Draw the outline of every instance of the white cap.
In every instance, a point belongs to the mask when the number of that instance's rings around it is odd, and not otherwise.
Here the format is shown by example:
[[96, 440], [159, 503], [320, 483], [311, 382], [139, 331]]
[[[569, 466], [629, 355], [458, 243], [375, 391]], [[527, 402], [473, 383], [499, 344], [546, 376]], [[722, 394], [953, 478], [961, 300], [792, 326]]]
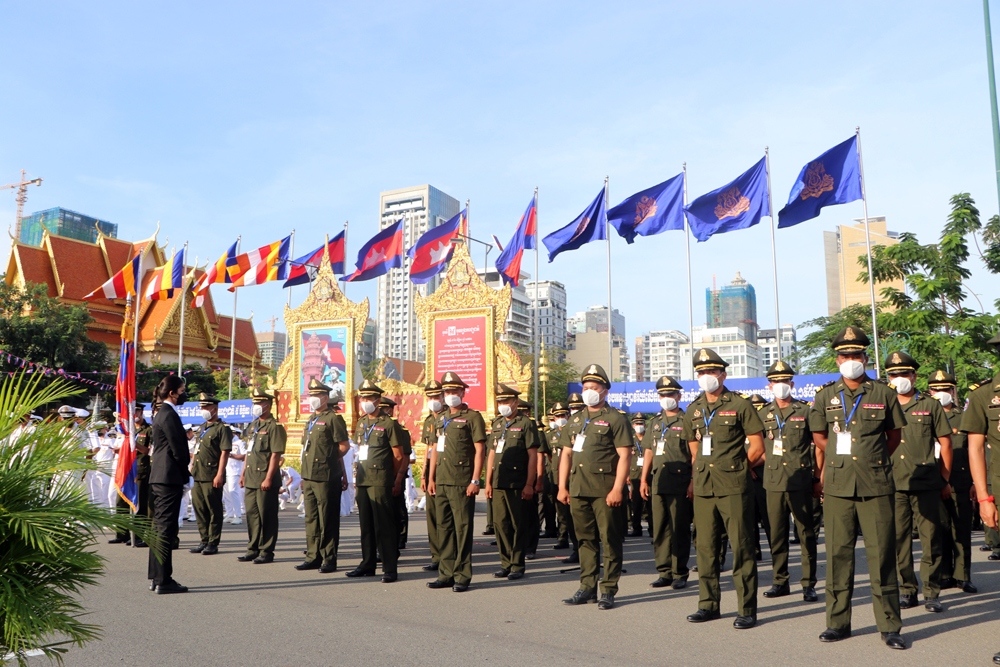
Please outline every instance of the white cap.
[[68, 415], [75, 416], [77, 415], [77, 410], [71, 406], [65, 405], [59, 407], [57, 412], [61, 415], [66, 416]]
[[76, 409], [75, 412], [77, 417], [84, 418], [88, 417], [90, 416], [90, 412], [88, 410], [84, 409]]

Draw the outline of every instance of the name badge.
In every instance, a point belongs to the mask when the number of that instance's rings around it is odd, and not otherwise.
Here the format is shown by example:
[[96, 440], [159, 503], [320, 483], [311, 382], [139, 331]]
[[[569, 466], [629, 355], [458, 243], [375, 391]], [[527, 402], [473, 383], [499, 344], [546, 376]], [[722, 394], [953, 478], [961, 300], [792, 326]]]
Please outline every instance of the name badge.
[[366, 461], [368, 458], [369, 449], [369, 445], [365, 444], [366, 445], [360, 445], [359, 448], [358, 457], [360, 461]]
[[656, 441], [655, 455], [659, 456], [664, 454], [665, 441], [662, 439]]
[[503, 449], [505, 445], [505, 439], [500, 439], [496, 441], [495, 449], [495, 453], [498, 454], [502, 453]]
[[838, 455], [851, 455], [852, 443], [851, 432], [837, 432], [836, 453]]
[[705, 435], [702, 439], [702, 443], [701, 452], [702, 456], [711, 456], [712, 446], [712, 436]]
[[636, 464], [639, 468], [644, 466], [644, 457], [641, 456], [637, 458]]
[[775, 438], [773, 441], [772, 455], [777, 456], [783, 456], [783, 442], [781, 438]]
[[445, 435], [441, 434], [443, 435], [438, 436], [436, 450], [438, 452], [445, 452]]
[[940, 442], [935, 442], [934, 444], [934, 448], [935, 448], [934, 452], [935, 459], [940, 459], [941, 447], [941, 446]]
[[246, 451], [248, 453], [253, 451], [255, 444], [255, 439], [256, 438], [252, 437], [247, 441]]
[[580, 433], [575, 436], [572, 451], [577, 452], [583, 452], [584, 443], [586, 438], [584, 434]]

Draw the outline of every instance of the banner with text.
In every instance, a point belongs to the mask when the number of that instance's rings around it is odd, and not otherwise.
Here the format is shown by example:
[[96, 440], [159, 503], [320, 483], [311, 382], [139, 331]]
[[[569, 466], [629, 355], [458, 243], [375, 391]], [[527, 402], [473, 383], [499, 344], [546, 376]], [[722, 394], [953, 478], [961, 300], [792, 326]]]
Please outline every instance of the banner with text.
[[[250, 422], [254, 419], [251, 413], [252, 401], [248, 399], [241, 400], [224, 400], [219, 403], [218, 414], [221, 420], [229, 424], [245, 424]], [[205, 422], [200, 414], [200, 408], [197, 401], [189, 401], [176, 408], [183, 424], [199, 425]], [[151, 410], [147, 407], [144, 413], [147, 422], [152, 422]]]
[[487, 371], [486, 362], [487, 350], [486, 339], [488, 322], [486, 316], [480, 316], [434, 319], [434, 368], [438, 378], [446, 372], [454, 372], [469, 386], [465, 395], [465, 401], [472, 410], [487, 411]]

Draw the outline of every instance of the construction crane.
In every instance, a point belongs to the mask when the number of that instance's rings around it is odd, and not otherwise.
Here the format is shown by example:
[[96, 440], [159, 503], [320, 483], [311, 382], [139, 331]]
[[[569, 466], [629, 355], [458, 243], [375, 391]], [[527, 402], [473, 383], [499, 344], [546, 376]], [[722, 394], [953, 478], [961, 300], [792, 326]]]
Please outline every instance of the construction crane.
[[13, 189], [17, 189], [16, 199], [17, 205], [14, 237], [20, 241], [21, 225], [23, 211], [27, 198], [27, 187], [33, 184], [37, 186], [41, 185], [43, 179], [41, 178], [26, 180], [26, 171], [22, 168], [20, 182], [4, 185], [0, 185], [0, 190]]
[[275, 330], [275, 326], [276, 322], [280, 319], [276, 316], [274, 316], [271, 318], [265, 319], [264, 322], [270, 322], [271, 324], [271, 332], [273, 333]]

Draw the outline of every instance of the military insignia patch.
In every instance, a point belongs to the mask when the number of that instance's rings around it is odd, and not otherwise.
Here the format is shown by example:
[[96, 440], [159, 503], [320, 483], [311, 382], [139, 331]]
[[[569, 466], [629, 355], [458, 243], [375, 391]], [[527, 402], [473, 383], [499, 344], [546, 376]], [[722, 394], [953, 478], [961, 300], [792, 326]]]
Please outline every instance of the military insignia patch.
[[836, 396], [830, 399], [831, 406], [832, 405], [840, 405], [841, 403], [840, 399]]
[[701, 352], [699, 359], [701, 361], [706, 361], [710, 360], [710, 357], [708, 352], [707, 349], [703, 349]]
[[842, 340], [849, 341], [856, 340], [856, 335], [854, 331], [853, 327], [847, 327]]
[[996, 396], [994, 396], [991, 400], [992, 404], [996, 405], [1000, 404], [1000, 397]]
[[766, 415], [766, 419], [770, 420], [774, 419], [774, 414], [770, 412]]
[[898, 353], [894, 353], [892, 359], [891, 358], [891, 363], [901, 363], [901, 359]]
[[696, 409], [693, 415], [696, 419], [697, 418], [702, 416], [700, 409]]
[[717, 197], [717, 206], [713, 209], [718, 221], [728, 217], [734, 217], [749, 210], [750, 206], [750, 200], [740, 192], [739, 188], [735, 185], [720, 193]]

